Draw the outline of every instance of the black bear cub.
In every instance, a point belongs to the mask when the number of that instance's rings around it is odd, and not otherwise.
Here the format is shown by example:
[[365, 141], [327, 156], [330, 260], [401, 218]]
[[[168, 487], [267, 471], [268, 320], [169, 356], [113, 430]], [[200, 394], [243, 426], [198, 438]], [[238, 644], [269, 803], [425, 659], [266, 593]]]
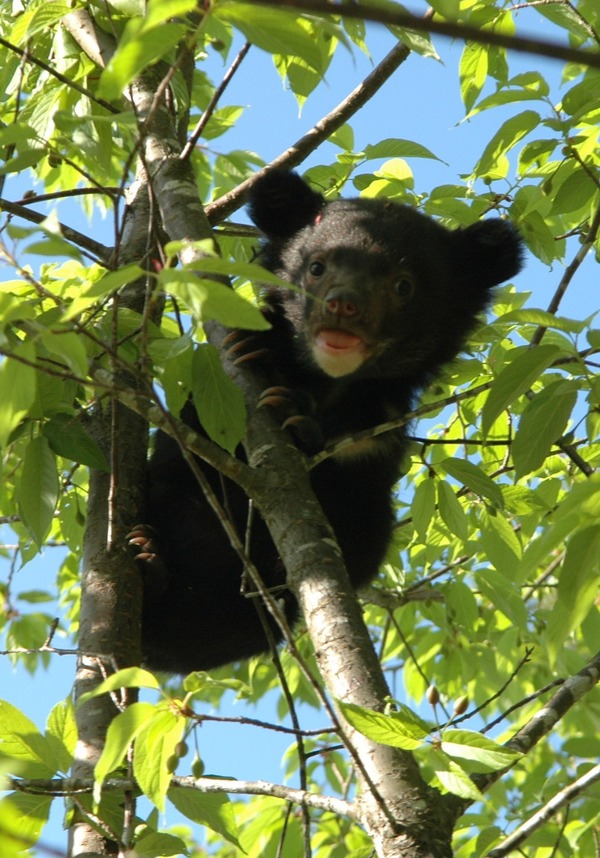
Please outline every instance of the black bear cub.
[[[295, 173], [271, 170], [255, 183], [250, 200], [250, 217], [266, 237], [260, 261], [295, 287], [268, 289], [264, 313], [273, 327], [251, 345], [263, 351], [271, 383], [285, 387], [295, 407], [302, 402], [303, 417], [293, 420], [298, 441], [311, 453], [334, 440], [400, 417], [413, 407], [416, 394], [459, 352], [477, 317], [490, 301], [492, 287], [516, 275], [522, 264], [522, 242], [512, 226], [502, 219], [489, 219], [452, 232], [412, 208], [381, 199], [342, 199], [328, 203]], [[160, 432], [149, 466], [148, 527], [137, 528], [132, 538], [144, 568], [143, 644], [146, 663], [153, 668], [179, 673], [213, 668], [269, 649], [254, 599], [241, 592], [242, 566], [173, 440]], [[392, 495], [405, 445], [405, 430], [400, 429], [358, 442], [312, 469], [312, 484], [340, 544], [352, 584], [359, 589], [373, 579], [386, 552], [393, 526]], [[297, 619], [297, 603], [285, 585], [285, 572], [263, 521], [255, 514], [249, 551], [266, 585], [282, 600], [290, 623]], [[229, 513], [243, 541], [247, 524], [248, 502], [240, 490], [202, 462], [201, 467]], [[192, 405], [187, 405], [182, 418], [199, 429]], [[282, 639], [278, 629], [273, 629], [275, 640]]]

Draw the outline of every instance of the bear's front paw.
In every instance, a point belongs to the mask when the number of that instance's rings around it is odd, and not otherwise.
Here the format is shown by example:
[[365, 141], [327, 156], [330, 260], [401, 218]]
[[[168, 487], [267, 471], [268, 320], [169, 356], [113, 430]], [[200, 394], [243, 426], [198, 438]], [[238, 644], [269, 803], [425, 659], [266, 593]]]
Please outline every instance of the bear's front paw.
[[225, 349], [225, 355], [234, 365], [238, 365], [247, 361], [252, 361], [263, 358], [270, 354], [270, 350], [262, 344], [260, 335], [256, 332], [245, 331], [236, 329], [229, 332], [225, 337], [222, 344]]
[[308, 455], [313, 455], [322, 450], [324, 445], [324, 441], [321, 429], [318, 423], [311, 413], [314, 409], [314, 404], [312, 398], [304, 392], [281, 386], [272, 386], [263, 391], [259, 399], [258, 407], [274, 407], [282, 422], [282, 427], [290, 432], [298, 448]]
[[134, 559], [138, 562], [143, 575], [144, 587], [150, 590], [157, 595], [161, 594], [166, 589], [168, 576], [167, 569], [160, 555], [158, 536], [156, 530], [147, 524], [138, 524], [126, 536], [128, 547], [134, 552]]

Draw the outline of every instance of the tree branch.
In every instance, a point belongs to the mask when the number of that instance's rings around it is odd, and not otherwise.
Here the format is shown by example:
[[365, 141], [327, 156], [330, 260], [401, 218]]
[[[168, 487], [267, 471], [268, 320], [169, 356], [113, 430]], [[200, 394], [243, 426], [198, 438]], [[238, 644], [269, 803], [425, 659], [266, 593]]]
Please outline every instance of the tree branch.
[[[360, 822], [355, 803], [336, 798], [265, 781], [247, 781], [232, 779], [203, 777], [196, 779], [191, 776], [173, 776], [171, 788], [200, 791], [201, 793], [249, 795], [262, 795], [274, 797], [296, 804], [326, 811], [355, 820]], [[8, 787], [18, 792], [34, 795], [71, 796], [90, 794], [94, 788], [94, 778], [74, 778], [28, 779], [8, 778]], [[102, 785], [103, 792], [136, 791], [139, 795], [139, 788], [135, 781], [125, 778], [108, 778]]]
[[544, 806], [513, 832], [497, 847], [487, 854], [487, 858], [502, 858], [517, 850], [529, 837], [563, 807], [571, 802], [592, 785], [600, 781], [600, 764], [595, 766], [586, 773], [552, 797]]
[[[582, 699], [600, 680], [600, 652], [584, 668], [575, 675], [567, 679], [546, 705], [542, 707], [516, 735], [506, 743], [508, 747], [526, 753], [545, 736], [549, 733], [575, 703]], [[492, 777], [497, 780], [497, 773], [493, 773]]]
[[[104, 264], [108, 264], [112, 252], [111, 248], [105, 246], [74, 229], [63, 224], [59, 224], [62, 234], [67, 240], [80, 247], [88, 251]], [[32, 223], [39, 224], [46, 220], [47, 216], [37, 212], [29, 210], [25, 205], [13, 203], [0, 197], [0, 210], [21, 218]]]

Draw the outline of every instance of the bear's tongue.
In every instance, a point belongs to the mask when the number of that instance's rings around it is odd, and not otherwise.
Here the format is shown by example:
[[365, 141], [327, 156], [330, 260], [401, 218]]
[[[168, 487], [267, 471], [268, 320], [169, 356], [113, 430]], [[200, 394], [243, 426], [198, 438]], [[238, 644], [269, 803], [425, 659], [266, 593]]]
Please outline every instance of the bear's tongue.
[[318, 338], [324, 346], [330, 349], [348, 349], [356, 347], [361, 343], [361, 339], [357, 335], [338, 329], [324, 329], [319, 332]]

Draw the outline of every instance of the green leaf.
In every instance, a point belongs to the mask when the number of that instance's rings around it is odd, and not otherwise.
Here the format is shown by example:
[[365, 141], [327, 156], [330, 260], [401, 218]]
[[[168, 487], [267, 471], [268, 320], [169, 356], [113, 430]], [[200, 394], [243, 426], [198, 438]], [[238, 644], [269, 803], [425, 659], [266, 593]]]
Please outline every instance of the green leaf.
[[577, 399], [577, 390], [573, 384], [566, 380], [560, 380], [550, 384], [536, 395], [528, 404], [520, 419], [518, 429], [511, 447], [511, 451], [515, 467], [515, 474], [518, 479], [541, 466], [553, 445], [564, 433]]
[[425, 540], [428, 528], [435, 512], [435, 483], [433, 479], [427, 478], [419, 483], [415, 489], [411, 505], [411, 512], [415, 528], [422, 542]]
[[459, 65], [461, 95], [467, 114], [471, 110], [481, 91], [487, 78], [488, 70], [488, 46], [467, 42], [463, 50]]
[[18, 596], [20, 600], [28, 602], [32, 604], [36, 604], [53, 601], [54, 597], [46, 591], [34, 590], [20, 592]]
[[495, 514], [491, 511], [482, 511], [480, 520], [482, 547], [488, 558], [499, 572], [510, 575], [510, 571], [521, 558], [522, 554], [522, 547], [518, 537], [509, 521], [500, 513]]
[[598, 80], [596, 75], [591, 75], [586, 79], [582, 80], [566, 92], [562, 99], [561, 105], [563, 110], [573, 117], [581, 111], [586, 112], [600, 107], [600, 95], [598, 91]]
[[[162, 276], [168, 277], [174, 273], [181, 274], [187, 272], [186, 281], [194, 284], [201, 275], [212, 274], [260, 283], [265, 283], [286, 288], [294, 288], [292, 284], [257, 263], [240, 261], [213, 255], [206, 255], [201, 259], [185, 264], [181, 272], [177, 272], [172, 269], [161, 272]], [[180, 241], [173, 241], [165, 245], [165, 252], [172, 257], [181, 254], [185, 255], [185, 251], [192, 249], [207, 253], [207, 244], [206, 240], [192, 242]], [[268, 323], [263, 319], [261, 328], [269, 328]], [[209, 241], [208, 251], [212, 246], [212, 241]], [[219, 286], [226, 286], [220, 282]]]
[[46, 740], [53, 746], [57, 769], [64, 772], [68, 772], [72, 764], [76, 746], [78, 734], [74, 711], [73, 701], [68, 697], [66, 700], [58, 702], [53, 708], [49, 714], [46, 726]]
[[216, 110], [215, 110], [203, 130], [202, 137], [206, 140], [214, 140], [236, 126], [245, 109], [244, 107], [230, 105]]
[[239, 839], [239, 831], [235, 818], [233, 806], [226, 795], [217, 793], [213, 794], [202, 793], [198, 791], [180, 788], [172, 785], [168, 792], [168, 798], [180, 812], [187, 818], [198, 824], [205, 826], [216, 832], [243, 852]]
[[137, 264], [131, 264], [116, 271], [112, 271], [99, 278], [92, 277], [78, 292], [76, 296], [66, 305], [61, 318], [63, 322], [69, 321], [78, 316], [101, 299], [115, 292], [123, 286], [133, 282], [146, 273]]
[[14, 351], [14, 356], [6, 356], [0, 359], [0, 401], [3, 405], [0, 409], [0, 447], [5, 448], [12, 431], [16, 428], [35, 402], [36, 392], [36, 373], [34, 368], [22, 361], [35, 362], [35, 353], [33, 347], [30, 343], [21, 343]]
[[453, 729], [448, 729], [443, 732], [441, 747], [443, 751], [451, 757], [477, 763], [476, 771], [486, 772], [499, 770], [511, 765], [522, 756], [521, 752], [507, 748], [476, 732], [472, 731]]
[[452, 534], [456, 535], [463, 541], [468, 538], [468, 521], [464, 509], [451, 487], [444, 480], [439, 480], [437, 484], [438, 499], [439, 511], [442, 519]]
[[263, 8], [246, 3], [230, 3], [217, 5], [212, 12], [215, 17], [234, 26], [243, 33], [247, 40], [271, 54], [291, 55], [299, 57], [317, 71], [321, 71], [322, 55], [317, 43], [303, 25], [296, 10], [284, 11], [273, 7]]
[[520, 630], [526, 631], [528, 627], [527, 623], [528, 619], [526, 608], [513, 582], [498, 571], [490, 570], [486, 572], [476, 572], [475, 577], [479, 590], [495, 609], [499, 611]]
[[44, 424], [43, 434], [56, 454], [68, 459], [90, 467], [109, 472], [109, 466], [104, 454], [99, 446], [86, 431], [77, 417], [65, 414], [58, 414]]
[[63, 330], [54, 331], [48, 330], [40, 333], [40, 338], [44, 345], [53, 356], [58, 357], [77, 377], [86, 378], [88, 370], [88, 358], [81, 335], [76, 333]]
[[[12, 801], [19, 794], [9, 794], [0, 799], [0, 848], [3, 858], [23, 858], [24, 852], [23, 853], [24, 846], [22, 838], [22, 828], [24, 815], [20, 806]], [[52, 797], [47, 797], [50, 802]]]
[[551, 313], [538, 308], [517, 309], [497, 317], [497, 323], [501, 324], [515, 322], [521, 324], [528, 324], [537, 326], [541, 326], [569, 333], [581, 333], [585, 328], [585, 323], [575, 320], [555, 315]]
[[51, 26], [73, 10], [69, 2], [56, 2], [52, 0], [44, 3], [31, 5], [24, 14], [17, 19], [12, 30], [11, 39], [19, 43], [41, 32], [47, 32]]
[[95, 779], [94, 796], [95, 803], [99, 802], [102, 783], [108, 775], [122, 764], [130, 744], [147, 723], [155, 716], [156, 708], [153, 704], [145, 702], [136, 702], [129, 706], [112, 720], [107, 730], [106, 741], [101, 755], [95, 767], [94, 775]]
[[528, 110], [510, 118], [503, 123], [487, 145], [474, 171], [475, 175], [482, 177], [503, 178], [508, 174], [508, 163], [506, 157], [506, 153], [527, 134], [537, 128], [541, 122], [541, 117], [536, 111]]
[[528, 544], [521, 563], [514, 571], [516, 580], [522, 581], [548, 557], [574, 530], [594, 526], [600, 518], [600, 473], [595, 473], [583, 482], [575, 483], [557, 509], [552, 525], [546, 528], [539, 536]]
[[[449, 760], [447, 768], [439, 767], [435, 769], [435, 777], [444, 791], [458, 796], [463, 799], [473, 801], [483, 801], [484, 797], [472, 780], [470, 776], [451, 760]], [[432, 785], [435, 785], [435, 779]]]
[[169, 703], [164, 703], [155, 708], [153, 717], [144, 723], [136, 738], [133, 770], [137, 782], [144, 793], [160, 810], [164, 811], [165, 798], [172, 779], [172, 774], [167, 765], [169, 760], [174, 754], [176, 746], [183, 736], [186, 726], [186, 718], [172, 710]]
[[52, 745], [48, 743], [31, 720], [18, 709], [6, 701], [0, 699], [0, 757], [7, 757], [15, 762], [14, 773], [24, 778], [49, 778], [58, 770], [54, 757]]
[[[22, 297], [18, 293], [19, 284], [14, 283], [15, 295], [8, 292], [0, 292], [0, 323], [5, 326], [11, 323], [31, 319], [35, 317], [35, 310], [33, 305], [28, 302], [24, 302]], [[0, 289], [10, 289], [13, 284], [10, 283], [0, 284]]]
[[474, 493], [487, 498], [498, 508], [503, 508], [503, 497], [500, 487], [478, 466], [467, 460], [456, 458], [447, 458], [440, 463], [440, 467], [449, 475], [460, 482]]
[[153, 831], [149, 828], [145, 828], [140, 836], [136, 836], [134, 844], [134, 854], [148, 858], [164, 858], [164, 856], [181, 855], [185, 855], [189, 854], [185, 843], [182, 839], [171, 834]]
[[269, 325], [258, 307], [246, 300], [236, 291], [215, 280], [201, 279], [188, 270], [165, 269], [158, 277], [165, 291], [180, 299], [189, 309], [197, 321], [216, 320], [228, 327], [255, 330], [267, 330]]
[[222, 365], [218, 351], [210, 345], [202, 345], [194, 351], [192, 367], [192, 395], [194, 404], [202, 425], [210, 438], [229, 452], [233, 454], [245, 433], [246, 427], [246, 412], [242, 392], [227, 375]]
[[148, 28], [157, 26], [162, 24], [170, 19], [183, 16], [197, 8], [197, 0], [149, 0], [149, 2], [141, 4], [142, 8], [142, 15], [145, 10], [145, 27]]
[[46, 438], [38, 437], [31, 440], [25, 450], [23, 465], [18, 485], [18, 493], [19, 505], [24, 522], [38, 545], [42, 545], [51, 527], [58, 498], [59, 484], [56, 459]]
[[430, 733], [429, 726], [407, 707], [402, 704], [397, 704], [399, 711], [385, 714], [354, 704], [338, 701], [338, 705], [344, 716], [353, 727], [361, 733], [376, 742], [394, 747], [402, 748], [406, 750], [413, 750], [422, 746], [424, 740]]
[[508, 406], [529, 389], [537, 379], [561, 354], [561, 349], [554, 345], [542, 345], [535, 348], [522, 350], [518, 353], [509, 365], [505, 367], [494, 381], [482, 411], [482, 431], [487, 435], [496, 419]]
[[159, 26], [147, 28], [143, 19], [136, 18], [128, 21], [115, 52], [101, 75], [97, 92], [98, 96], [107, 100], [119, 99], [126, 88], [143, 69], [162, 58], [185, 37], [186, 28], [183, 24], [163, 23]]
[[[33, 846], [38, 840], [44, 827], [48, 822], [53, 796], [49, 795], [41, 795], [22, 793], [11, 793], [4, 800], [15, 808], [19, 817], [19, 828], [14, 833], [19, 839], [19, 855], [24, 856], [24, 845], [29, 841]], [[2, 842], [2, 854], [5, 858], [4, 846]], [[44, 850], [36, 851], [37, 855], [42, 854]], [[4, 834], [3, 825], [0, 833]], [[28, 854], [34, 854], [28, 851]]]
[[585, 619], [597, 596], [598, 578], [600, 570], [600, 524], [594, 524], [575, 533], [568, 542], [566, 554], [560, 574], [557, 592], [557, 601], [549, 617], [546, 632], [547, 648], [553, 664], [565, 645], [568, 637]]
[[584, 168], [571, 173], [559, 187], [553, 199], [553, 211], [561, 215], [579, 211], [583, 208], [587, 207], [598, 192], [597, 184]]
[[396, 138], [387, 138], [375, 144], [369, 144], [365, 147], [364, 152], [367, 159], [392, 158], [411, 158], [409, 157], [432, 159], [445, 163], [437, 156], [424, 146], [418, 143], [408, 140]]
[[150, 672], [138, 667], [130, 667], [118, 671], [110, 676], [91, 691], [81, 695], [78, 700], [78, 705], [103, 694], [123, 688], [133, 687], [142, 688], [159, 689], [160, 686], [155, 676]]

